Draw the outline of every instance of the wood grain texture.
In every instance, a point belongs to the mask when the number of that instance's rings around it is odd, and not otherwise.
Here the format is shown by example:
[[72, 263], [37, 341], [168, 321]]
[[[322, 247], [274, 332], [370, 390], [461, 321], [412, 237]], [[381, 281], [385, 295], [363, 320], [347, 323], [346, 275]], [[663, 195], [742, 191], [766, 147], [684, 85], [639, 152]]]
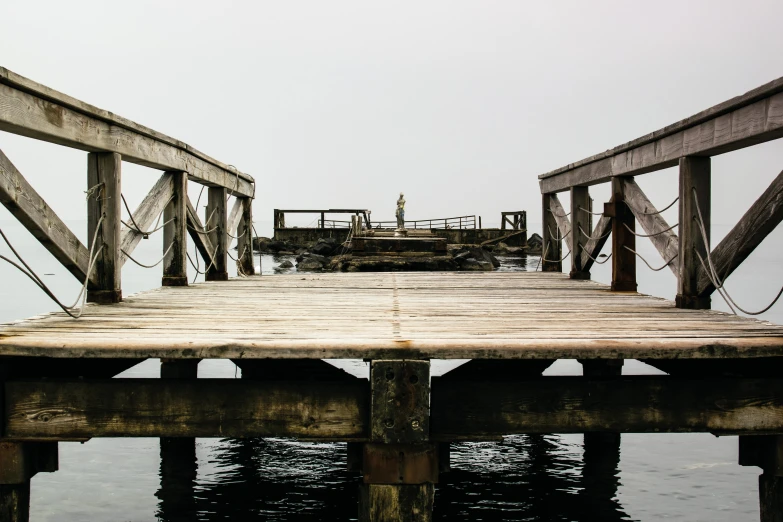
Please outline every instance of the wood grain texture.
[[[85, 280], [89, 263], [89, 251], [33, 188], [5, 155], [0, 150], [0, 201], [9, 211], [59, 262], [81, 282]], [[94, 286], [98, 280], [93, 273], [91, 281]]]
[[116, 379], [101, 381], [15, 381], [6, 383], [6, 418], [4, 436], [16, 439], [56, 437], [60, 438], [132, 436], [151, 437], [255, 437], [274, 436], [349, 440], [366, 438], [369, 428], [367, 423], [368, 397], [366, 381], [309, 383], [264, 382], [251, 380], [205, 379]]
[[187, 230], [199, 253], [207, 266], [213, 263], [213, 257], [216, 250], [208, 234], [205, 233], [205, 230], [197, 211], [188, 197], [186, 202], [187, 218]]
[[583, 252], [589, 239], [585, 234], [589, 234], [592, 229], [592, 215], [589, 213], [591, 209], [591, 204], [588, 187], [572, 187], [570, 192], [571, 200], [571, 217], [570, 244], [573, 249], [571, 257], [571, 270], [570, 277], [573, 279], [590, 279], [589, 269], [586, 269], [582, 262]]
[[572, 252], [573, 248], [571, 230], [572, 229], [571, 222], [560, 202], [556, 194], [552, 194], [549, 199], [551, 212], [557, 224], [559, 233], [559, 237], [563, 238], [566, 242], [569, 252]]
[[240, 198], [241, 204], [241, 208], [238, 225], [236, 226], [237, 244], [238, 268], [243, 275], [254, 275], [255, 269], [252, 244], [254, 235], [252, 204], [252, 199], [248, 198]]
[[679, 253], [679, 240], [677, 234], [672, 230], [666, 230], [671, 227], [662, 216], [656, 213], [657, 209], [649, 200], [641, 189], [632, 178], [622, 178], [623, 188], [625, 196], [625, 202], [646, 234], [661, 256], [664, 262], [670, 262], [667, 267], [678, 277], [679, 271], [677, 257]]
[[[781, 172], [760, 197], [743, 216], [736, 225], [713, 250], [711, 256], [717, 273], [724, 281], [783, 220], [783, 172]], [[698, 266], [698, 274], [697, 291], [699, 296], [708, 296], [714, 292], [715, 288], [703, 267]]]
[[636, 248], [635, 223], [634, 216], [625, 202], [625, 185], [621, 178], [612, 178], [612, 202], [608, 206], [612, 211], [612, 261], [612, 275], [611, 290], [616, 291], [628, 291], [633, 292], [637, 291], [636, 268]]
[[370, 369], [371, 397], [370, 430], [370, 439], [375, 442], [390, 443], [417, 443], [429, 441], [429, 392], [430, 362], [409, 360], [385, 360], [383, 361], [372, 361]]
[[588, 272], [598, 257], [605, 244], [609, 238], [609, 234], [612, 228], [612, 219], [610, 216], [602, 215], [591, 233], [591, 237], [584, 246], [582, 253], [582, 267]]
[[170, 173], [164, 173], [145, 197], [133, 213], [133, 220], [128, 219], [126, 223], [131, 224], [131, 228], [123, 226], [122, 232], [121, 249], [119, 254], [120, 264], [124, 265], [128, 258], [127, 254], [131, 254], [142, 239], [144, 235], [136, 230], [137, 225], [141, 231], [148, 231], [154, 228], [157, 219], [161, 215], [174, 194], [174, 175]]
[[[706, 264], [709, 251], [711, 224], [711, 158], [695, 157], [688, 157], [680, 159], [679, 180], [679, 231], [678, 280], [676, 300], [677, 307], [696, 309], [710, 309], [710, 296], [700, 297], [698, 290], [698, 278], [702, 260]], [[703, 223], [704, 231], [701, 230], [700, 223]]]
[[431, 404], [431, 428], [433, 440], [456, 440], [524, 433], [651, 432], [682, 432], [783, 433], [783, 383], [778, 379], [681, 379], [670, 377], [636, 376], [617, 378], [550, 377], [513, 383], [502, 382], [464, 383], [433, 380]]
[[679, 158], [687, 156], [713, 156], [783, 137], [783, 77], [745, 94], [711, 108], [691, 117], [610, 150], [539, 176], [542, 193], [560, 192], [577, 185], [589, 185], [605, 182], [615, 176], [631, 176], [664, 169], [677, 165]]
[[116, 303], [122, 300], [121, 273], [122, 264], [120, 260], [121, 248], [121, 156], [116, 153], [89, 153], [88, 161], [87, 189], [90, 193], [87, 206], [88, 238], [88, 249], [92, 249], [93, 239], [97, 243], [94, 250], [97, 254], [94, 269], [97, 286], [88, 288], [87, 301], [101, 303]]
[[395, 485], [365, 484], [360, 487], [359, 502], [359, 522], [431, 522], [434, 502], [434, 484], [406, 485]]
[[205, 277], [206, 281], [224, 281], [228, 279], [227, 268], [227, 250], [228, 244], [227, 210], [226, 205], [227, 193], [225, 188], [217, 187], [208, 187], [208, 202], [206, 210], [206, 234], [213, 247], [213, 254], [212, 263], [207, 267]]
[[171, 199], [165, 208], [163, 218], [163, 269], [162, 286], [186, 286], [188, 282], [187, 277], [187, 174], [183, 172], [171, 172], [172, 186], [172, 192]]
[[431, 358], [528, 359], [701, 359], [783, 357], [783, 327], [720, 312], [677, 309], [671, 301], [633, 293], [612, 293], [607, 286], [593, 281], [570, 280], [563, 273], [433, 273], [318, 273], [276, 277], [256, 276], [178, 287], [165, 287], [130, 296], [115, 306], [88, 306], [80, 320], [73, 320], [58, 312], [0, 327], [0, 356], [19, 356], [77, 358], [230, 358], [237, 359], [292, 358], [425, 359]]
[[541, 268], [543, 272], [562, 272], [562, 241], [559, 237], [559, 231], [557, 221], [551, 210], [551, 199], [557, 195], [551, 194], [542, 194], [542, 255]]
[[20, 76], [0, 67], [0, 130], [91, 152], [115, 152], [121, 154], [124, 160], [160, 170], [172, 170], [188, 172], [190, 178], [211, 186], [222, 186], [237, 194], [249, 197], [254, 196], [254, 183], [251, 177], [217, 161], [183, 143], [106, 111], [101, 110]]

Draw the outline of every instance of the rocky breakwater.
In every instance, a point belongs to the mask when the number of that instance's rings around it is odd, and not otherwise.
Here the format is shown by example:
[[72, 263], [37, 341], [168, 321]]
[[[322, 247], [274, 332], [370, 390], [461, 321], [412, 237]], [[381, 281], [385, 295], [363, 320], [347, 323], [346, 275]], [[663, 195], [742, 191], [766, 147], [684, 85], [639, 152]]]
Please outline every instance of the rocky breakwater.
[[277, 271], [284, 272], [294, 268], [298, 271], [332, 271], [355, 272], [390, 271], [490, 271], [499, 267], [500, 263], [491, 250], [506, 252], [505, 248], [499, 246], [449, 245], [447, 251], [440, 255], [423, 255], [407, 256], [401, 255], [353, 256], [349, 245], [341, 244], [332, 239], [322, 239], [312, 244], [297, 244], [285, 241], [277, 241], [267, 238], [255, 238], [253, 242], [255, 250], [263, 254], [288, 257], [295, 259], [295, 265], [292, 259], [285, 259], [276, 267]]

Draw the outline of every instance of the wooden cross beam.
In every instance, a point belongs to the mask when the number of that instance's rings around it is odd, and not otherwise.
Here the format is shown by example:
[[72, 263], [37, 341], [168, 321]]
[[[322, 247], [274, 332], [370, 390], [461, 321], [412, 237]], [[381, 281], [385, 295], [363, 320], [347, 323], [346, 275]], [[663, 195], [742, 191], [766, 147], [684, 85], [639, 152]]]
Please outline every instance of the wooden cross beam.
[[[89, 263], [89, 251], [79, 240], [33, 188], [0, 149], [0, 201], [57, 260], [81, 282], [85, 281]], [[90, 279], [93, 284], [98, 284], [94, 270]]]
[[198, 215], [197, 211], [193, 206], [189, 198], [187, 200], [187, 222], [188, 232], [196, 247], [205, 262], [207, 266], [214, 264], [214, 257], [216, 250], [211, 241]]
[[668, 266], [675, 275], [679, 276], [678, 263], [675, 261], [679, 253], [679, 240], [677, 235], [668, 224], [632, 178], [621, 178], [625, 193], [625, 202], [632, 212], [644, 231], [663, 259], [669, 262]]
[[[781, 172], [770, 185], [762, 195], [743, 216], [736, 225], [712, 251], [711, 255], [716, 271], [723, 281], [732, 273], [775, 228], [783, 219], [783, 172]], [[699, 267], [698, 274], [698, 296], [708, 296], [714, 292], [715, 288], [703, 267]]]
[[585, 245], [581, 255], [581, 263], [584, 271], [588, 272], [594, 263], [608, 239], [612, 226], [612, 218], [603, 214], [592, 231], [591, 236]]
[[571, 222], [565, 212], [556, 194], [550, 194], [550, 211], [556, 221], [560, 236], [566, 241], [569, 251], [572, 251]]
[[163, 212], [173, 195], [174, 187], [173, 175], [165, 172], [159, 179], [132, 215], [133, 217], [128, 223], [129, 227], [125, 227], [122, 234], [120, 257], [120, 263], [124, 265], [130, 255], [144, 236], [143, 232], [150, 231], [157, 219]]

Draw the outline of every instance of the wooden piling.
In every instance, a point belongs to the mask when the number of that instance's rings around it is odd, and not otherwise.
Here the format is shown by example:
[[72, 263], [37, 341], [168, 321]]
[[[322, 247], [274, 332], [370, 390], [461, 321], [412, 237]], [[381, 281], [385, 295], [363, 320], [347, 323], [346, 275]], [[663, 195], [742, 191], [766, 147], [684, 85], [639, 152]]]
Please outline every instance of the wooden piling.
[[429, 442], [429, 394], [430, 390], [429, 361], [397, 360], [375, 361], [371, 362], [371, 374], [370, 443], [364, 445], [362, 470], [364, 483], [360, 487], [359, 522], [402, 521], [430, 521], [432, 517], [434, 490], [438, 472], [438, 450], [436, 445]]
[[[119, 153], [88, 153], [88, 203], [87, 208], [88, 230], [88, 249], [92, 248], [93, 238], [97, 238], [93, 255], [98, 252], [94, 270], [98, 285], [88, 287], [87, 301], [99, 303], [114, 303], [122, 301], [120, 252], [121, 244], [121, 157]], [[100, 227], [96, 237], [95, 232], [100, 221]]]
[[584, 186], [571, 187], [570, 193], [571, 197], [571, 211], [572, 215], [571, 240], [572, 249], [571, 260], [571, 270], [569, 275], [571, 279], [590, 279], [590, 272], [586, 270], [582, 261], [582, 252], [584, 251], [592, 231], [592, 216], [589, 212], [591, 207], [591, 203], [588, 187]]
[[238, 269], [245, 275], [251, 275], [255, 274], [252, 243], [253, 239], [252, 202], [252, 198], [239, 198], [242, 204], [239, 224], [236, 231], [238, 260]]
[[171, 172], [174, 187], [171, 201], [166, 205], [163, 215], [163, 249], [164, 253], [162, 286], [187, 286], [187, 172]]
[[206, 221], [205, 225], [208, 237], [214, 249], [213, 256], [213, 261], [206, 271], [205, 279], [208, 281], [223, 281], [228, 280], [227, 265], [227, 212], [226, 205], [227, 189], [224, 187], [209, 187], [208, 192], [208, 202], [206, 212]]
[[[707, 256], [709, 252], [704, 240], [703, 233], [709, 243], [710, 236], [711, 194], [711, 162], [709, 157], [682, 157], [679, 162], [679, 233], [679, 269], [678, 288], [675, 302], [678, 308], [697, 309], [710, 309], [712, 300], [709, 295], [699, 296], [698, 283], [701, 266], [700, 255], [705, 265], [708, 264]], [[701, 222], [705, 228], [702, 232]]]
[[605, 204], [605, 213], [612, 218], [612, 277], [611, 290], [616, 291], [628, 291], [633, 292], [637, 291], [636, 266], [635, 218], [632, 212], [625, 203], [625, 194], [624, 185], [621, 178], [617, 177], [612, 179], [613, 202]]

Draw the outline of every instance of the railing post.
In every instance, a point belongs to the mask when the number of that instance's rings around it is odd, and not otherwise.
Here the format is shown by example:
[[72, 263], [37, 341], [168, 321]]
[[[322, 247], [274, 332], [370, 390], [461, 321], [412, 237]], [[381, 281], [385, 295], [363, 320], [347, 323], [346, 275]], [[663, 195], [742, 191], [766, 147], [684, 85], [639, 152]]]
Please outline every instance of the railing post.
[[623, 179], [615, 176], [612, 180], [612, 192], [614, 196], [614, 202], [605, 204], [605, 214], [612, 217], [612, 277], [611, 290], [616, 291], [626, 291], [635, 292], [637, 288], [636, 273], [635, 235], [635, 217], [625, 202], [625, 193]]
[[[590, 272], [583, 269], [582, 262], [582, 252], [589, 238], [584, 234], [591, 234], [590, 219], [591, 214], [587, 211], [590, 207], [589, 187], [581, 186], [577, 186], [570, 189], [571, 203], [571, 236], [572, 242], [571, 264], [570, 279], [590, 279]], [[520, 217], [517, 214], [515, 221]]]
[[99, 303], [116, 303], [122, 301], [120, 251], [121, 241], [121, 154], [108, 152], [110, 153], [88, 153], [88, 208], [87, 212], [88, 226], [88, 249], [92, 248], [93, 237], [100, 221], [101, 225], [97, 235], [94, 253], [100, 249], [93, 270], [98, 282], [98, 286], [88, 288], [87, 301]]
[[210, 231], [208, 235], [215, 251], [213, 255], [214, 263], [207, 269], [205, 279], [208, 281], [224, 281], [228, 279], [227, 268], [227, 214], [226, 205], [227, 191], [225, 187], [209, 187], [208, 192], [208, 203], [206, 211], [207, 221], [205, 224], [205, 229]]
[[237, 247], [239, 267], [244, 275], [251, 275], [255, 274], [253, 252], [253, 232], [252, 209], [252, 198], [241, 198], [242, 206], [240, 219], [236, 233], [238, 238], [237, 243]]
[[[709, 309], [711, 305], [711, 297], [698, 297], [698, 275], [701, 264], [698, 255], [707, 263], [708, 250], [702, 235], [699, 218], [699, 208], [703, 221], [705, 234], [708, 242], [710, 237], [711, 207], [711, 162], [709, 157], [683, 157], [679, 163], [679, 252], [678, 257], [679, 273], [676, 303], [677, 308], [698, 309]], [[696, 204], [698, 198], [698, 209]]]
[[[562, 241], [557, 239], [559, 235], [558, 225], [550, 207], [551, 201], [551, 194], [542, 194], [542, 261], [541, 265], [544, 272], [562, 272]], [[552, 234], [558, 234], [554, 238]]]
[[187, 172], [169, 172], [173, 180], [173, 191], [171, 200], [164, 209], [163, 218], [164, 223], [163, 234], [163, 249], [164, 253], [162, 286], [187, 286], [187, 202]]

